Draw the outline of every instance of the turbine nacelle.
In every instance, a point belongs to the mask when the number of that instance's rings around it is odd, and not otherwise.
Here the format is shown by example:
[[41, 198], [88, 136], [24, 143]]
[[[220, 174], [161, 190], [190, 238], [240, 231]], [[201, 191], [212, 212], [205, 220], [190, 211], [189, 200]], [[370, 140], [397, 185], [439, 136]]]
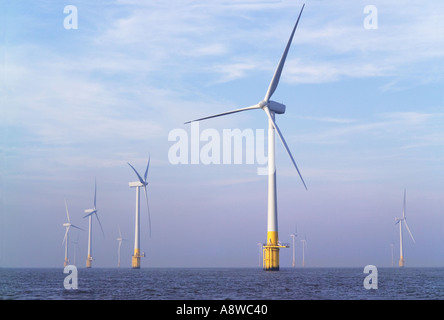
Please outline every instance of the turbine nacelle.
[[267, 106], [269, 110], [277, 114], [284, 114], [286, 109], [286, 106], [283, 104], [274, 101], [270, 101], [267, 103], [266, 101], [262, 101], [257, 105], [262, 109], [266, 108]]
[[144, 187], [149, 184], [147, 183], [142, 183], [139, 181], [135, 181], [137, 182], [129, 182], [129, 187]]
[[83, 211], [87, 214], [83, 217], [85, 218], [95, 213], [97, 213], [97, 210], [95, 209], [87, 209]]

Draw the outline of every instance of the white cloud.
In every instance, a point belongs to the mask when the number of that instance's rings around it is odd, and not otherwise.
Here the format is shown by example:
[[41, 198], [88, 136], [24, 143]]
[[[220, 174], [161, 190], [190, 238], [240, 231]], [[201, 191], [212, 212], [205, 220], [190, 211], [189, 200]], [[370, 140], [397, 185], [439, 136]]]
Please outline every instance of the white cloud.
[[210, 69], [214, 72], [218, 73], [222, 75], [219, 80], [216, 81], [216, 83], [227, 82], [231, 81], [245, 77], [248, 72], [249, 71], [258, 69], [258, 65], [254, 63], [250, 62], [244, 62], [246, 63], [238, 62], [240, 63], [225, 64], [215, 65]]

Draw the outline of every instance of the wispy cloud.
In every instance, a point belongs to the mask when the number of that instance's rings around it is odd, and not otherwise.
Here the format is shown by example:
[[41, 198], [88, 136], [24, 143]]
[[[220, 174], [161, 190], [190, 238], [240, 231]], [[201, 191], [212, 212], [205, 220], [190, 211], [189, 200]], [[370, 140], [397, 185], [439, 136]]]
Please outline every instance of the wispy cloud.
[[333, 123], [343, 123], [341, 124], [353, 123], [357, 121], [356, 119], [344, 118], [323, 117], [322, 117], [302, 116], [296, 116], [296, 118], [307, 120], [322, 122]]
[[[333, 128], [330, 127], [327, 129], [317, 133], [312, 132], [307, 135], [299, 135], [297, 140], [307, 143], [332, 144], [342, 143], [348, 143], [359, 137], [359, 139], [364, 138], [367, 142], [370, 136], [373, 139], [379, 140], [382, 146], [387, 139], [394, 139], [406, 143], [413, 137], [414, 140], [420, 138], [414, 135], [421, 129], [427, 128], [431, 120], [435, 120], [442, 117], [442, 114], [435, 114], [415, 112], [391, 112], [377, 115], [379, 120], [365, 123], [358, 121], [346, 119], [340, 119], [331, 121], [320, 118], [318, 120], [331, 123], [336, 124]], [[427, 130], [423, 135], [428, 135]]]

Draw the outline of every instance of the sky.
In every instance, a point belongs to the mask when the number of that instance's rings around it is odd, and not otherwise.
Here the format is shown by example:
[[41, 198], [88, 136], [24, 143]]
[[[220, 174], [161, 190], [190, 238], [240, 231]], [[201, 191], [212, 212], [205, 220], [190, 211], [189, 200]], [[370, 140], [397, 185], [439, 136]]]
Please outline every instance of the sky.
[[[199, 122], [200, 139], [193, 140], [191, 126], [185, 121], [252, 105], [263, 99], [302, 6], [302, 1], [245, 0], [187, 1], [18, 1], [2, 2], [0, 12], [0, 112], [0, 267], [63, 267], [66, 199], [72, 223], [86, 230], [89, 226], [83, 210], [93, 207], [95, 178], [97, 182], [97, 210], [105, 235], [93, 219], [93, 267], [117, 267], [118, 225], [126, 241], [122, 244], [121, 267], [130, 267], [134, 240], [135, 190], [127, 184], [138, 179], [126, 162], [130, 162], [142, 175], [149, 156], [148, 193], [152, 233], [149, 237], [147, 205], [141, 203], [141, 251], [146, 252], [141, 267], [259, 267], [259, 244], [266, 241], [267, 221], [267, 177], [257, 172], [264, 165], [257, 153], [267, 133], [267, 118], [260, 109]], [[275, 117], [307, 185], [306, 191], [281, 142], [276, 140], [279, 241], [291, 244], [290, 234], [296, 231], [296, 263], [300, 267], [302, 258], [301, 240], [306, 238], [305, 263], [306, 267], [387, 267], [392, 265], [392, 246], [395, 266], [399, 258], [399, 230], [394, 218], [402, 216], [404, 189], [406, 193], [406, 216], [415, 244], [404, 229], [404, 253], [406, 267], [444, 267], [444, 31], [443, 1], [307, 1], [273, 99], [286, 105], [286, 112]], [[255, 144], [232, 151], [255, 154], [254, 163], [247, 163], [245, 154], [240, 163], [205, 163], [207, 148], [221, 145], [224, 130], [252, 131]], [[70, 259], [83, 268], [87, 253], [87, 232], [70, 229], [70, 240], [78, 239], [77, 247], [69, 242]], [[172, 154], [181, 135], [189, 148], [188, 163], [175, 163]], [[292, 248], [280, 250], [280, 267], [291, 267]], [[201, 155], [196, 164], [191, 162], [192, 144]], [[78, 10], [63, 12], [69, 4]]]

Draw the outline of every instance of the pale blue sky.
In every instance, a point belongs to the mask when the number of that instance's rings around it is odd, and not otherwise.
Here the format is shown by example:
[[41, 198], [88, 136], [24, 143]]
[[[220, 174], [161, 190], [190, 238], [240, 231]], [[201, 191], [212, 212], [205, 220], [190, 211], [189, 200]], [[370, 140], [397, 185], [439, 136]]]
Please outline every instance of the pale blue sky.
[[[299, 1], [108, 1], [22, 1], [2, 2], [1, 14], [0, 159], [1, 186], [0, 266], [62, 267], [65, 213], [64, 202], [66, 198], [73, 223], [87, 229], [83, 211], [92, 205], [95, 176], [98, 184], [97, 205], [106, 238], [96, 231], [93, 244], [94, 266], [112, 267], [117, 264], [117, 224], [127, 240], [122, 247], [122, 266], [130, 266], [134, 232], [134, 190], [127, 185], [136, 178], [127, 161], [142, 172], [150, 153], [149, 191], [153, 238], [148, 238], [146, 208], [142, 205], [142, 249], [146, 254], [142, 267], [214, 266], [243, 267], [258, 266], [257, 242], [265, 241], [267, 177], [256, 175], [257, 165], [171, 165], [168, 159], [168, 133], [175, 129], [191, 130], [187, 120], [255, 104], [264, 96], [303, 2]], [[306, 266], [389, 266], [391, 262], [390, 242], [395, 244], [395, 264], [398, 258], [399, 236], [393, 220], [402, 214], [403, 189], [407, 189], [407, 218], [417, 244], [404, 237], [406, 266], [444, 266], [444, 4], [440, 1], [376, 1], [307, 1], [274, 99], [287, 105], [287, 113], [276, 118], [309, 189], [305, 191], [282, 146], [277, 140], [278, 207], [280, 241], [289, 243], [296, 224], [300, 236], [307, 236]], [[266, 129], [267, 121], [261, 110], [201, 122], [200, 129]], [[65, 30], [63, 8], [70, 3], [78, 8], [78, 30]], [[364, 29], [364, 6], [374, 4], [378, 10], [378, 29]], [[86, 232], [80, 234], [77, 263], [84, 267], [87, 239]], [[291, 249], [281, 250], [281, 266], [291, 266]], [[300, 265], [300, 240], [296, 249]]]

